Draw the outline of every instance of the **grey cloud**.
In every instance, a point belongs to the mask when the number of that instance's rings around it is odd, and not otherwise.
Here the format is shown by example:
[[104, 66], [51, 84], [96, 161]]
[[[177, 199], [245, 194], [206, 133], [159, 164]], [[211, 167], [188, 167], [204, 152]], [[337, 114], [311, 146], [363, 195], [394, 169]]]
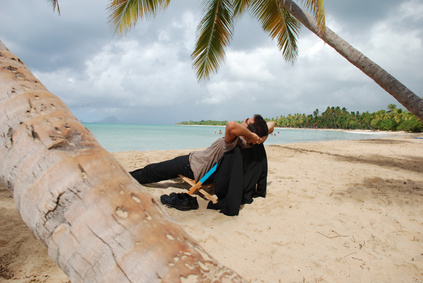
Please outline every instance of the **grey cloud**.
[[[385, 108], [390, 102], [399, 105], [393, 98], [314, 35], [303, 28], [300, 35], [299, 56], [294, 65], [285, 63], [276, 45], [262, 29], [257, 21], [246, 14], [237, 22], [232, 43], [228, 49], [226, 61], [208, 83], [202, 84], [197, 83], [190, 56], [194, 47], [196, 28], [201, 15], [202, 1], [172, 0], [168, 9], [155, 17], [138, 22], [135, 28], [125, 36], [115, 36], [110, 33], [107, 21], [106, 0], [74, 0], [61, 3], [62, 16], [56, 15], [44, 2], [2, 0], [0, 6], [0, 39], [15, 53], [20, 57], [51, 91], [63, 99], [77, 116], [84, 121], [95, 121], [113, 115], [124, 121], [136, 123], [174, 123], [184, 120], [214, 119], [219, 120], [238, 120], [258, 112], [269, 118], [292, 113], [312, 113], [316, 108], [322, 111], [328, 106], [340, 106], [352, 111], [374, 111]], [[418, 94], [422, 94], [422, 79], [423, 49], [422, 44], [423, 20], [419, 13], [423, 6], [420, 0], [397, 0], [349, 1], [325, 0], [328, 24], [336, 24], [332, 28], [353, 45], [390, 72]]]

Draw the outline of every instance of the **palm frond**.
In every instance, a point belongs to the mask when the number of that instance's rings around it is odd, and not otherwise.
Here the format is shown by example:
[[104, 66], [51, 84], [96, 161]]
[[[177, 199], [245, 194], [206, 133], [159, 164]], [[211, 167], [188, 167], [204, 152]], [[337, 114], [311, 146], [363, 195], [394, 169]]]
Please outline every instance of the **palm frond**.
[[225, 48], [229, 43], [232, 37], [233, 23], [233, 17], [234, 19], [232, 0], [206, 0], [205, 2], [204, 15], [197, 29], [197, 40], [195, 49], [191, 56], [193, 60], [193, 66], [197, 73], [197, 77], [199, 81], [208, 79], [211, 73], [216, 73], [220, 63], [224, 62], [225, 56]]
[[325, 15], [324, 4], [323, 0], [303, 0], [305, 3], [307, 8], [311, 10], [318, 23], [318, 27], [320, 34], [324, 36], [326, 30], [325, 19]]
[[251, 2], [251, 0], [233, 0], [234, 10], [234, 16], [236, 17], [240, 15], [250, 6]]
[[298, 36], [300, 28], [300, 23], [292, 16], [289, 13], [283, 6], [281, 6], [277, 0], [254, 0], [251, 6], [251, 13], [261, 22], [263, 30], [267, 31], [273, 39], [277, 39], [279, 49], [282, 51], [285, 60], [289, 62], [294, 62], [298, 54], [297, 36]]
[[117, 33], [122, 34], [127, 33], [132, 27], [136, 25], [138, 19], [142, 19], [147, 16], [153, 16], [157, 14], [160, 10], [165, 10], [171, 0], [112, 0], [107, 8], [109, 11], [109, 24], [113, 33]]
[[53, 7], [53, 11], [55, 11], [57, 8], [57, 10], [60, 16], [60, 14], [61, 14], [59, 5], [58, 0], [47, 0], [52, 6]]

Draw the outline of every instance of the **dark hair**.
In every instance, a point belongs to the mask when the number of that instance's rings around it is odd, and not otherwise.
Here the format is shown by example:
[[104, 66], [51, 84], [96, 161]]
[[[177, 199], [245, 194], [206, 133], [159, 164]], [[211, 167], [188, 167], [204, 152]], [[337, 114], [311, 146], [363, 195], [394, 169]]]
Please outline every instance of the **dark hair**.
[[252, 123], [248, 124], [247, 128], [252, 132], [256, 133], [259, 137], [263, 137], [268, 135], [268, 127], [266, 122], [261, 115], [257, 114], [255, 114], [254, 117], [254, 123]]

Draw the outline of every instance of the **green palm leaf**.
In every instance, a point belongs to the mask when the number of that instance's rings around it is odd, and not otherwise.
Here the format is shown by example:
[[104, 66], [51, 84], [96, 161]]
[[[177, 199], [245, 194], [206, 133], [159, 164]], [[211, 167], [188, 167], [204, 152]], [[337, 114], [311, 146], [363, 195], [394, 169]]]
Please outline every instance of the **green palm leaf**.
[[233, 0], [234, 4], [234, 15], [236, 16], [240, 15], [250, 6], [251, 2], [251, 0]]
[[273, 39], [277, 39], [279, 49], [281, 49], [285, 60], [289, 62], [294, 62], [298, 54], [297, 38], [300, 28], [300, 23], [293, 17], [289, 14], [283, 6], [281, 6], [277, 0], [254, 0], [251, 5], [251, 13], [261, 22], [263, 30], [267, 31]]
[[205, 13], [197, 29], [198, 35], [196, 46], [191, 56], [193, 60], [193, 65], [197, 73], [198, 80], [204, 80], [208, 79], [211, 73], [216, 73], [220, 63], [224, 61], [225, 55], [224, 49], [229, 43], [232, 36], [234, 12], [233, 6], [231, 0], [208, 0], [208, 5], [205, 1]]
[[324, 4], [323, 0], [302, 0], [306, 2], [306, 7], [312, 11], [314, 16], [316, 19], [318, 24], [318, 28], [320, 32], [321, 35], [324, 35], [326, 30], [325, 19]]
[[142, 19], [147, 16], [151, 15], [153, 16], [157, 14], [160, 10], [165, 10], [171, 0], [112, 0], [108, 7], [109, 13], [109, 23], [113, 32], [122, 34], [127, 32], [137, 23], [138, 19]]
[[52, 6], [53, 7], [53, 11], [55, 11], [57, 8], [57, 10], [60, 15], [60, 9], [59, 5], [58, 0], [47, 0]]

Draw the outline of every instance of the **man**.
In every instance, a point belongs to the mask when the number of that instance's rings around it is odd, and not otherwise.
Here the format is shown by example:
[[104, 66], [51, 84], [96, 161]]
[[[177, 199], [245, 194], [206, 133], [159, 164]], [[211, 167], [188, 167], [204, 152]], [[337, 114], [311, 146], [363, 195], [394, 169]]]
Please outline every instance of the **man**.
[[130, 172], [131, 175], [141, 184], [157, 182], [170, 179], [177, 178], [179, 174], [198, 181], [204, 176], [225, 153], [231, 151], [238, 145], [244, 148], [250, 148], [255, 145], [263, 143], [269, 134], [273, 133], [275, 122], [266, 122], [261, 115], [256, 114], [253, 118], [247, 118], [240, 124], [232, 121], [228, 122], [225, 129], [225, 136], [215, 141], [211, 146], [204, 150], [193, 152], [187, 155], [177, 157], [171, 160], [147, 165], [143, 168]]

